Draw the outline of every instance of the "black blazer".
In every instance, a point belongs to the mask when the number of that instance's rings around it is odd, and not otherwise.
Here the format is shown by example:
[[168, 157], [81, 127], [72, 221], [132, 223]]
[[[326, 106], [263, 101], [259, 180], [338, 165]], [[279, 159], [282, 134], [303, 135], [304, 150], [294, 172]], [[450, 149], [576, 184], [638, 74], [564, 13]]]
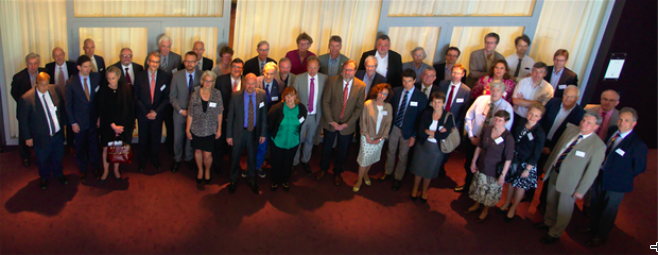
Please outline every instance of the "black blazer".
[[[578, 81], [577, 74], [565, 67], [563, 72], [559, 80], [558, 84], [550, 84], [555, 87], [554, 92], [554, 98], [562, 98], [562, 97], [564, 90], [559, 88], [559, 85], [574, 85], [578, 86]], [[547, 75], [543, 79], [550, 83], [553, 74], [554, 66], [549, 66], [545, 69], [547, 69]]]
[[[546, 134], [538, 123], [525, 135], [519, 140], [518, 138], [524, 128], [527, 121], [526, 119], [521, 119], [518, 125], [514, 126], [512, 135], [515, 141], [515, 150], [518, 156], [518, 158], [522, 163], [526, 163], [530, 165], [537, 166], [538, 161], [541, 155], [541, 152], [544, 147], [545, 142], [546, 138]], [[533, 140], [530, 140], [530, 136], [528, 134], [531, 134]]]
[[[434, 83], [430, 89], [430, 95], [435, 92], [439, 92], [440, 90], [438, 85], [434, 85]], [[423, 92], [422, 90], [423, 88], [422, 83], [418, 82], [420, 83], [415, 83], [414, 85], [416, 89], [417, 91], [418, 89], [421, 93]], [[428, 97], [428, 106], [431, 103]]]
[[106, 67], [105, 65], [104, 58], [100, 56], [96, 55], [94, 55], [95, 60], [96, 60], [98, 70], [98, 74], [99, 72], [101, 78], [101, 82], [106, 81], [105, 76]]
[[[133, 72], [133, 73], [135, 77], [131, 77], [131, 80], [134, 84], [136, 78], [140, 73], [144, 71], [144, 69], [142, 65], [132, 62]], [[119, 80], [120, 83], [127, 83], [125, 74], [125, 70], [123, 66], [122, 66], [120, 62], [118, 62], [112, 65], [113, 66], [119, 68], [121, 71], [121, 76]], [[104, 84], [107, 84], [107, 81], [104, 81]]]
[[[252, 73], [256, 75], [256, 76], [260, 76], [261, 75], [260, 70], [260, 68], [258, 60], [258, 56], [257, 56], [245, 62], [243, 70], [243, 75], [248, 75], [246, 74]], [[268, 57], [266, 60], [266, 63], [271, 62], [277, 63], [275, 60]]]
[[[463, 132], [465, 116], [467, 111], [470, 106], [470, 102], [471, 90], [466, 84], [462, 82], [455, 98], [451, 99], [453, 100], [450, 111], [455, 117], [455, 123], [460, 131], [461, 135]], [[439, 86], [439, 91], [446, 93], [446, 102], [448, 99], [447, 93], [451, 83], [451, 81], [442, 81]], [[457, 102], [457, 99], [463, 99], [463, 102]]]
[[[31, 89], [32, 89], [32, 86], [29, 73], [28, 74], [27, 67], [14, 75], [12, 80], [11, 87], [11, 95], [17, 104], [20, 100], [22, 95]], [[43, 68], [38, 68], [38, 72], [47, 72], [47, 69]], [[17, 106], [16, 111], [16, 116], [17, 120], [19, 117], [19, 110]]]
[[[56, 62], [53, 62], [46, 64], [45, 68], [50, 76], [50, 84], [54, 84], [56, 83], [55, 78], [55, 72]], [[77, 68], [77, 63], [70, 61], [66, 61], [67, 70], [69, 77], [69, 78], [77, 74], [79, 70]]]
[[95, 126], [99, 116], [98, 109], [98, 101], [100, 89], [100, 74], [92, 72], [89, 75], [89, 84], [91, 88], [89, 92], [90, 96], [90, 100], [87, 100], [80, 77], [80, 74], [71, 77], [67, 82], [65, 90], [65, 98], [66, 112], [69, 124], [78, 124], [81, 130], [88, 129], [91, 124]]
[[[436, 78], [434, 82], [435, 85], [439, 85], [445, 79], [445, 75], [444, 71], [446, 66], [446, 63], [441, 63], [433, 65], [433, 67], [436, 71]], [[467, 70], [464, 70], [464, 75], [461, 80], [462, 83], [465, 83], [467, 74], [466, 73]]]
[[[202, 71], [211, 71], [214, 66], [214, 62], [210, 59], [205, 57], [203, 57], [202, 67]], [[185, 68], [184, 63], [181, 63], [178, 68], [178, 70], [184, 70]], [[183, 60], [184, 62], [184, 59]]]
[[[430, 136], [424, 132], [426, 131], [424, 130], [429, 129], [433, 121], [433, 108], [427, 107], [422, 113], [417, 130], [417, 139], [419, 143], [424, 144]], [[448, 113], [444, 111], [441, 117], [437, 126], [437, 130], [430, 130], [435, 132], [435, 139], [438, 141], [445, 139], [450, 135], [451, 130], [454, 126], [453, 125], [453, 116], [451, 113], [449, 118]], [[443, 126], [447, 131], [443, 133], [438, 132], [438, 127]], [[440, 147], [440, 141], [435, 144]]]
[[[245, 119], [244, 108], [244, 90], [240, 90], [231, 94], [232, 99], [229, 106], [228, 119], [227, 134], [226, 138], [240, 137], [241, 133], [245, 130], [243, 124]], [[267, 111], [265, 105], [266, 104], [265, 99], [266, 95], [264, 90], [256, 88], [255, 90], [256, 98], [256, 113], [255, 120], [256, 124], [255, 131], [259, 137], [266, 137], [267, 131]]]
[[[283, 101], [276, 104], [271, 107], [267, 114], [267, 125], [269, 133], [270, 133], [271, 139], [275, 139], [280, 125], [284, 116], [283, 113], [283, 107], [287, 107]], [[298, 131], [301, 131], [301, 127], [306, 120], [308, 111], [307, 109], [302, 103], [297, 104], [299, 112], [297, 119], [302, 120], [298, 128]]]
[[219, 90], [221, 93], [224, 107], [223, 116], [224, 119], [222, 123], [223, 127], [226, 127], [227, 123], [229, 107], [231, 99], [232, 93], [232, 89], [231, 78], [230, 73], [219, 76], [216, 80], [215, 88]]
[[166, 105], [169, 104], [169, 95], [171, 78], [169, 73], [159, 69], [156, 73], [156, 84], [154, 92], [154, 99], [152, 104], [151, 101], [149, 77], [148, 69], [136, 75], [135, 83], [133, 87], [134, 92], [133, 93], [136, 104], [137, 112], [137, 119], [144, 119], [151, 110], [155, 111], [157, 115], [156, 118], [164, 118], [164, 114], [163, 111]]
[[[401, 55], [395, 51], [389, 50], [388, 55], [389, 53], [388, 60], [388, 69], [386, 77], [386, 81], [394, 87], [398, 87], [402, 86], [402, 79], [401, 75], [402, 71], [402, 66]], [[373, 50], [364, 52], [361, 58], [358, 70], [365, 70], [365, 59], [369, 56], [374, 56], [377, 52], [377, 50]]]
[[546, 110], [545, 113], [539, 123], [544, 131], [545, 130], [547, 136], [546, 141], [544, 146], [552, 149], [559, 139], [565, 130], [567, 123], [571, 123], [575, 125], [579, 125], [585, 113], [585, 111], [580, 105], [576, 104], [573, 109], [564, 121], [560, 125], [553, 136], [552, 140], [548, 140], [548, 134], [552, 127], [556, 117], [561, 107], [562, 102], [562, 98], [551, 98], [545, 106]]
[[[634, 130], [620, 142], [618, 146], [612, 149], [608, 155], [606, 155], [606, 160], [602, 166], [603, 172], [602, 180], [604, 189], [617, 192], [631, 192], [633, 189], [633, 181], [634, 177], [645, 171], [647, 162], [647, 156], [648, 150], [647, 146], [636, 133]], [[608, 136], [604, 142], [607, 143], [615, 132], [619, 129], [616, 125], [608, 129]], [[616, 151], [618, 150], [624, 151], [622, 153]]]
[[[407, 105], [406, 112], [402, 121], [402, 137], [406, 140], [413, 136], [414, 138], [416, 135], [416, 127], [418, 124], [419, 117], [428, 104], [427, 101], [427, 97], [420, 91], [415, 88], [411, 96]], [[398, 111], [398, 107], [400, 103], [404, 88], [402, 87], [397, 87], [393, 89], [394, 95], [391, 101], [391, 104], [393, 108], [393, 125], [395, 125], [395, 121], [397, 116]], [[412, 102], [416, 102], [416, 106], [411, 106]]]
[[[375, 76], [371, 85], [371, 86], [367, 92], [366, 96], [366, 100], [370, 97], [370, 93], [373, 88], [377, 85], [382, 83], [386, 83], [387, 81], [387, 79], [380, 74], [379, 73], [375, 73]], [[366, 71], [364, 70], [358, 70], [355, 75], [355, 77], [363, 81], [366, 74]]]
[[[47, 117], [44, 113], [44, 107], [41, 102], [41, 100], [37, 98], [38, 95], [35, 88], [27, 91], [19, 100], [17, 109], [20, 109], [20, 115], [18, 115], [20, 132], [24, 135], [25, 140], [34, 139], [33, 142], [35, 149], [42, 149], [47, 148], [50, 144], [51, 139], [49, 126]], [[64, 106], [64, 101], [62, 97], [61, 92], [52, 85], [50, 85], [48, 90], [50, 94], [53, 103], [57, 109], [56, 113], [60, 128], [60, 133], [64, 128], [66, 121], [65, 114], [63, 110]]]
[[[273, 78], [271, 92], [267, 98], [266, 96], [266, 103], [268, 111], [272, 106], [283, 100], [281, 97], [284, 88], [278, 84], [277, 80]], [[263, 90], [267, 93], [268, 93], [265, 89], [265, 83], [263, 78], [263, 82], [261, 85]], [[277, 98], [277, 100], [272, 100], [273, 96]]]

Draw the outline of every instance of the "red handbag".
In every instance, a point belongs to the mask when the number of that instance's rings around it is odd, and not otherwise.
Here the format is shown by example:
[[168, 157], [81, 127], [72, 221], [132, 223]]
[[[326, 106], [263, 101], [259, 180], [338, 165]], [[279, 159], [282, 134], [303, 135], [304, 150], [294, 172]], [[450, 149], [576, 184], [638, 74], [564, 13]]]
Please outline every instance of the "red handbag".
[[133, 157], [130, 144], [123, 145], [122, 141], [118, 140], [119, 136], [117, 136], [117, 140], [108, 144], [107, 159], [108, 163], [123, 163], [130, 164]]

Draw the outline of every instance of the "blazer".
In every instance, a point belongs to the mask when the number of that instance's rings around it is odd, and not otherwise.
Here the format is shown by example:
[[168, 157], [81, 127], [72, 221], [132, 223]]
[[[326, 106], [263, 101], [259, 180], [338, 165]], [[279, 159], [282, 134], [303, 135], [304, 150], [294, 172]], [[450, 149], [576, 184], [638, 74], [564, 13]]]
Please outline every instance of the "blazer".
[[[20, 100], [22, 95], [34, 87], [31, 81], [30, 76], [26, 68], [19, 72], [14, 75], [12, 80], [11, 87], [11, 95], [17, 104]], [[38, 72], [47, 72], [47, 69], [43, 68], [38, 68]], [[16, 118], [18, 119], [20, 114], [17, 106], [16, 109]]]
[[[560, 89], [559, 85], [574, 85], [578, 86], [578, 80], [577, 75], [571, 70], [565, 67], [563, 72], [559, 80], [558, 84], [551, 84], [554, 88], [554, 98], [562, 98], [563, 93], [565, 88]], [[547, 75], [543, 79], [550, 83], [553, 74], [554, 66], [549, 66], [545, 69], [547, 70]]]
[[[468, 78], [466, 83], [471, 86], [474, 86], [478, 79], [483, 76], [487, 75], [488, 70], [486, 65], [486, 61], [484, 52], [484, 48], [479, 50], [476, 50], [471, 53], [469, 60], [469, 71]], [[500, 60], [505, 60], [504, 56], [498, 52], [494, 50], [493, 62]]]
[[[402, 86], [402, 75], [401, 77], [402, 70], [402, 66], [401, 55], [393, 50], [389, 50], [388, 54], [388, 69], [387, 74], [385, 78], [392, 87], [397, 87]], [[370, 51], [364, 52], [361, 58], [359, 65], [358, 70], [365, 70], [365, 59], [369, 56], [374, 56], [377, 52], [377, 50], [372, 50]]]
[[[631, 131], [617, 146], [610, 150], [610, 153], [606, 155], [606, 159], [601, 168], [603, 170], [602, 175], [603, 188], [607, 190], [618, 192], [631, 192], [633, 189], [633, 178], [645, 171], [647, 162], [647, 156], [648, 150], [647, 146], [635, 132]], [[613, 126], [609, 131], [605, 142], [610, 141], [610, 137], [618, 131], [618, 126]]]
[[[304, 105], [307, 110], [309, 109], [309, 87], [308, 80], [309, 78], [308, 73], [302, 73], [297, 76], [295, 82], [292, 86], [297, 90], [300, 103]], [[322, 116], [323, 104], [323, 93], [325, 89], [325, 85], [328, 79], [327, 75], [320, 73], [316, 73], [317, 81], [316, 85], [318, 89], [317, 93], [318, 95], [316, 100], [315, 113], [315, 125], [320, 125], [320, 120]]]
[[[170, 51], [169, 55], [168, 56], [168, 63], [166, 68], [161, 67], [160, 65], [159, 69], [165, 71], [169, 76], [173, 75], [173, 71], [174, 69], [179, 70], [178, 68], [181, 66], [182, 60], [181, 56], [178, 54], [174, 52]], [[145, 70], [148, 69], [148, 65], [147, 61], [148, 59], [148, 55], [147, 58], [144, 63]], [[156, 51], [160, 52], [160, 49]], [[161, 58], [165, 57], [161, 55]], [[135, 74], [136, 77], [139, 74]]]
[[[388, 82], [387, 81], [387, 79], [380, 74], [375, 72], [375, 77], [374, 77], [371, 85], [366, 94], [366, 99], [369, 98], [371, 92], [374, 87], [379, 84]], [[366, 74], [366, 70], [359, 70], [355, 73], [355, 77], [364, 82], [364, 78]]]
[[215, 134], [218, 128], [218, 115], [223, 113], [223, 107], [222, 98], [219, 90], [211, 87], [211, 93], [208, 102], [207, 110], [204, 113], [202, 99], [200, 93], [200, 88], [202, 87], [196, 86], [189, 100], [188, 112], [188, 116], [192, 117], [192, 122], [190, 128], [190, 132], [195, 135], [201, 137], [209, 136]]
[[380, 125], [379, 132], [377, 132], [376, 128], [379, 112], [375, 100], [367, 100], [364, 105], [364, 107], [360, 121], [360, 125], [361, 135], [368, 135], [372, 139], [381, 138], [388, 139], [393, 118], [392, 117], [392, 107], [390, 103], [384, 102], [383, 109], [383, 114], [382, 121]]
[[560, 125], [553, 136], [553, 139], [549, 140], [548, 135], [554, 123], [556, 117], [561, 108], [562, 102], [562, 98], [551, 98], [545, 106], [546, 110], [542, 118], [539, 123], [544, 131], [545, 131], [547, 136], [546, 141], [544, 147], [553, 148], [559, 138], [565, 130], [567, 123], [571, 123], [578, 126], [583, 117], [585, 112], [580, 105], [576, 104], [573, 109], [567, 117]]
[[527, 120], [525, 119], [520, 119], [518, 125], [514, 126], [512, 134], [514, 139], [516, 143], [515, 148], [518, 158], [522, 163], [526, 163], [533, 166], [538, 167], [537, 164], [541, 155], [541, 152], [544, 147], [544, 145], [546, 138], [546, 134], [539, 123], [535, 124], [532, 129], [530, 129], [528, 133], [519, 139], [519, 136], [525, 127]]
[[[424, 132], [426, 131], [424, 130], [429, 129], [433, 121], [433, 108], [427, 107], [421, 114], [419, 118], [419, 124], [417, 128], [417, 136], [419, 144], [424, 144], [430, 136]], [[435, 131], [435, 138], [437, 141], [436, 145], [440, 148], [441, 144], [440, 140], [446, 139], [450, 134], [453, 127], [453, 123], [454, 115], [448, 113], [444, 111], [439, 121], [437, 128], [443, 126], [446, 130], [446, 132], [442, 133], [437, 130], [429, 130], [431, 131]]]
[[[46, 64], [45, 68], [50, 76], [50, 84], [56, 84], [55, 78], [56, 70], [56, 62], [52, 62], [47, 64]], [[75, 62], [70, 61], [66, 61], [67, 70], [69, 78], [77, 74], [79, 70], [77, 68], [77, 63]]]
[[188, 87], [189, 73], [185, 70], [175, 73], [171, 81], [171, 85], [169, 93], [169, 101], [174, 109], [175, 113], [178, 113], [182, 110], [187, 110], [191, 95], [194, 91], [195, 87], [200, 87], [200, 81], [203, 71], [195, 69], [193, 76], [193, 86], [191, 94]]
[[346, 104], [343, 118], [340, 120], [340, 115], [343, 108], [343, 84], [344, 80], [342, 74], [340, 74], [329, 78], [324, 88], [321, 105], [322, 109], [323, 128], [334, 133], [335, 129], [329, 124], [331, 122], [344, 123], [348, 125], [346, 128], [340, 131], [340, 135], [348, 135], [354, 133], [356, 129], [357, 121], [361, 116], [365, 100], [365, 84], [361, 81], [357, 79], [354, 79], [350, 90], [348, 100]]
[[[330, 54], [326, 52], [326, 54], [321, 55], [318, 57], [320, 62], [320, 67], [319, 72], [328, 75], [329, 67]], [[343, 63], [350, 59], [349, 58], [343, 54], [339, 54], [338, 61], [338, 65], [337, 74], [342, 74], [342, 67]]]
[[281, 93], [282, 93], [284, 88], [280, 85], [276, 79], [273, 79], [272, 83], [272, 87], [270, 90], [271, 92], [266, 91], [264, 85], [264, 77], [262, 76], [258, 76], [257, 79], [257, 83], [256, 88], [263, 89], [266, 93], [266, 103], [267, 109], [269, 112], [269, 108], [273, 105], [283, 100], [281, 97]]
[[99, 81], [104, 84], [106, 80], [105, 71], [106, 71], [105, 66], [104, 58], [98, 55], [94, 55], [94, 58], [97, 64], [98, 72], [100, 74], [101, 80]]
[[[416, 137], [416, 128], [418, 124], [420, 116], [423, 110], [427, 107], [428, 103], [427, 104], [428, 99], [420, 90], [414, 89], [413, 94], [409, 97], [409, 101], [406, 108], [402, 122], [402, 135], [405, 140], [408, 140], [411, 136]], [[404, 88], [402, 87], [397, 87], [393, 89], [394, 93], [391, 103], [393, 110], [392, 116], [394, 123], [398, 113], [398, 108], [402, 97]], [[416, 106], [411, 105], [415, 102]]]
[[[240, 90], [232, 93], [231, 97], [232, 99], [229, 106], [227, 130], [226, 138], [240, 137], [242, 132], [245, 131], [244, 126], [245, 115], [244, 112], [244, 90]], [[258, 108], [255, 112], [254, 120], [256, 125], [254, 131], [260, 137], [266, 137], [267, 131], [267, 111], [265, 105], [266, 95], [264, 90], [256, 88], [255, 90], [256, 98], [256, 105]]]
[[[201, 57], [203, 58], [202, 67], [201, 71], [210, 71], [213, 69], [214, 65], [214, 64], [213, 60], [210, 59], [205, 57]], [[178, 70], [184, 70], [185, 68], [184, 63], [182, 63], [178, 66]]]
[[[244, 65], [243, 71], [243, 75], [248, 75], [246, 74], [252, 73], [256, 75], [257, 76], [261, 76], [259, 63], [258, 59], [258, 55], [246, 61]], [[271, 62], [277, 63], [275, 60], [268, 57], [267, 59], [266, 57], [266, 63]]]
[[[451, 106], [450, 111], [455, 118], [455, 123], [460, 131], [464, 128], [464, 121], [466, 113], [469, 107], [470, 98], [471, 94], [471, 89], [466, 85], [462, 82], [458, 91], [456, 95], [452, 100], [454, 101]], [[447, 93], [451, 83], [451, 81], [442, 81], [439, 86], [439, 91], [446, 93], [446, 102], [448, 99]], [[462, 102], [457, 102], [459, 98], [464, 100], [460, 100]]]
[[[47, 148], [50, 144], [51, 139], [48, 120], [45, 114], [45, 109], [38, 97], [36, 87], [23, 94], [19, 100], [17, 109], [20, 109], [20, 113], [18, 117], [20, 131], [26, 140], [33, 139], [33, 142], [35, 149], [42, 149]], [[50, 85], [48, 89], [54, 106], [57, 108], [56, 113], [60, 128], [60, 133], [64, 128], [66, 121], [65, 113], [62, 109], [64, 108], [64, 101], [60, 91], [54, 85]]]
[[[561, 193], [571, 195], [575, 192], [585, 194], [589, 189], [598, 175], [602, 163], [605, 157], [606, 146], [600, 138], [594, 133], [577, 143], [562, 162], [556, 182], [556, 190]], [[579, 126], [569, 126], [562, 135], [556, 144], [555, 148], [551, 153], [544, 167], [546, 173], [543, 181], [546, 182], [551, 174], [554, 163], [561, 153], [562, 149], [567, 147], [580, 132]], [[582, 157], [575, 154], [585, 153]]]
[[[133, 74], [134, 77], [131, 77], [131, 80], [134, 84], [136, 76], [140, 73], [144, 71], [144, 67], [136, 63], [132, 62]], [[118, 62], [112, 65], [113, 66], [119, 68], [121, 71], [121, 76], [119, 81], [123, 83], [127, 83], [125, 72], [125, 69], [120, 62]]]
[[215, 88], [219, 90], [221, 93], [223, 105], [223, 116], [224, 120], [222, 125], [226, 128], [228, 116], [228, 111], [232, 95], [233, 94], [230, 73], [220, 76], [216, 79]]
[[[440, 82], [444, 81], [445, 77], [444, 69], [446, 68], [446, 63], [440, 63], [438, 64], [433, 65], [433, 66], [436, 71], [436, 78], [434, 82], [435, 85], [439, 85], [441, 83]], [[466, 82], [467, 73], [466, 75], [467, 70], [464, 70], [464, 75], [461, 80], [462, 84]]]
[[[440, 90], [438, 85], [436, 85], [432, 84], [430, 88], [430, 95], [435, 92], [439, 92]], [[414, 85], [417, 91], [418, 90], [424, 94], [423, 91], [423, 87], [422, 83], [418, 82], [420, 83], [415, 83]], [[429, 96], [428, 99], [428, 106], [431, 102], [429, 100]]]
[[90, 96], [89, 100], [87, 100], [83, 86], [80, 80], [80, 74], [72, 77], [67, 82], [65, 96], [65, 100], [66, 112], [69, 125], [78, 124], [81, 130], [84, 130], [93, 125], [94, 128], [99, 117], [98, 102], [100, 86], [100, 74], [91, 72], [89, 75], [89, 84], [91, 88], [89, 92]]
[[156, 84], [155, 86], [153, 100], [151, 100], [149, 77], [149, 71], [146, 70], [137, 75], [133, 88], [137, 111], [137, 119], [145, 119], [147, 114], [153, 109], [156, 113], [158, 118], [164, 118], [164, 114], [163, 111], [166, 105], [169, 104], [170, 83], [171, 79], [169, 74], [159, 69], [156, 73]]
[[289, 86], [291, 86], [295, 83], [296, 79], [296, 75], [289, 72], [287, 82], [285, 82], [281, 79], [279, 74], [275, 75], [275, 79], [276, 79], [279, 85], [280, 83], [283, 89], [284, 89]]
[[[610, 132], [610, 128], [618, 125], [619, 111], [620, 110], [614, 109], [608, 122], [608, 129], [606, 135], [607, 138], [608, 134], [613, 134]], [[601, 108], [600, 104], [587, 104], [584, 109], [586, 112], [598, 114], [601, 109]]]
[[[287, 107], [284, 102], [279, 102], [271, 107], [267, 114], [267, 128], [272, 140], [276, 137], [279, 128], [284, 116], [283, 111], [283, 107]], [[302, 103], [297, 104], [299, 113], [298, 113], [297, 117], [300, 121], [298, 128], [298, 131], [301, 131], [301, 128], [307, 118], [307, 114], [308, 112], [306, 108]]]

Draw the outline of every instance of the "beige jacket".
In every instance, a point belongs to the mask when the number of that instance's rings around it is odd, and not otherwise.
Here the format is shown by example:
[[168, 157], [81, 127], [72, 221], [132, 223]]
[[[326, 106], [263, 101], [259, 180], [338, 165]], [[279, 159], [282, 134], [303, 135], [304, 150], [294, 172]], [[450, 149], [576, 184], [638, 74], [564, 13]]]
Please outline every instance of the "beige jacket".
[[388, 139], [389, 132], [391, 127], [392, 119], [392, 106], [388, 103], [384, 103], [383, 107], [383, 111], [387, 114], [383, 116], [379, 132], [376, 132], [376, 128], [379, 111], [376, 104], [375, 100], [369, 100], [365, 102], [364, 107], [360, 121], [361, 134], [364, 135], [368, 134], [371, 139], [381, 138]]

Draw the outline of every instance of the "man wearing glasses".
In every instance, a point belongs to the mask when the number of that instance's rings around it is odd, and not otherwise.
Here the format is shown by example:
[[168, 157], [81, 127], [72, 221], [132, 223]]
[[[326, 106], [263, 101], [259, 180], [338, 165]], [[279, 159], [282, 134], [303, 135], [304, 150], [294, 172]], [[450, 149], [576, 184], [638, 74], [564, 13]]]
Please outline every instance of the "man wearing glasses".
[[594, 104], [589, 104], [585, 106], [585, 111], [598, 114], [603, 118], [602, 123], [597, 131], [596, 130], [597, 134], [602, 140], [606, 141], [608, 128], [612, 126], [616, 126], [618, 121], [619, 115], [619, 110], [615, 108], [619, 103], [620, 95], [614, 90], [609, 89], [604, 91], [601, 95], [600, 105]]
[[257, 50], [258, 54], [257, 56], [250, 59], [244, 63], [244, 75], [252, 73], [258, 76], [262, 75], [264, 67], [266, 63], [271, 62], [277, 63], [275, 60], [268, 57], [270, 46], [267, 41], [260, 41], [257, 46]]
[[126, 83], [132, 85], [137, 74], [141, 73], [144, 69], [142, 65], [132, 62], [133, 56], [133, 51], [129, 48], [123, 48], [120, 52], [120, 61], [112, 65], [122, 70], [120, 80], [120, 82]]
[[548, 66], [547, 69], [548, 74], [543, 78], [553, 86], [555, 93], [553, 98], [561, 98], [568, 84], [578, 86], [578, 78], [576, 73], [569, 69], [565, 67], [567, 61], [569, 57], [569, 52], [564, 49], [560, 49], [555, 52], [553, 62], [554, 60], [554, 66]]

